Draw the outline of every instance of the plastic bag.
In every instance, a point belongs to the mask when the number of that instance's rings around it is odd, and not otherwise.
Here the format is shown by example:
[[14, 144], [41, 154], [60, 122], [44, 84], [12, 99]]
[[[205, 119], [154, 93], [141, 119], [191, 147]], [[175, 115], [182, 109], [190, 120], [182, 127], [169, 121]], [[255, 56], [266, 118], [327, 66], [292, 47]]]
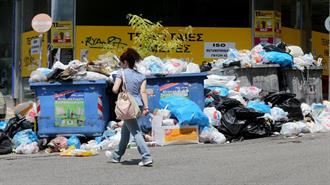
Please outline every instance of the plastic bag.
[[225, 113], [229, 110], [236, 107], [242, 107], [240, 108], [244, 107], [241, 103], [241, 102], [235, 99], [227, 98], [225, 98], [220, 101], [220, 102], [216, 107], [216, 109], [220, 111], [220, 112], [224, 114]]
[[200, 73], [201, 71], [199, 67], [200, 66], [194, 63], [190, 63], [187, 65], [187, 69], [186, 72], [191, 73]]
[[110, 78], [102, 74], [95, 72], [87, 71], [85, 75], [79, 75], [75, 76], [73, 80], [78, 81], [84, 81], [82, 80], [91, 81], [104, 80], [108, 80], [106, 81], [110, 80]]
[[60, 153], [60, 156], [75, 157], [87, 157], [97, 155], [98, 153], [96, 149], [86, 150], [81, 149], [77, 149], [73, 146], [70, 146], [69, 148], [65, 150]]
[[211, 126], [212, 127], [204, 127], [199, 136], [199, 138], [200, 142], [204, 143], [221, 144], [222, 144], [226, 142], [226, 137], [216, 129], [215, 128]]
[[227, 97], [229, 93], [229, 89], [225, 87], [221, 86], [217, 86], [216, 87], [214, 86], [210, 86], [212, 87], [208, 87], [208, 89], [212, 90], [214, 94], [218, 95], [222, 97]]
[[287, 47], [289, 51], [289, 55], [290, 53], [293, 57], [297, 57], [305, 55], [304, 54], [303, 49], [302, 51], [301, 47], [297, 46], [292, 45], [294, 46], [289, 46]]
[[52, 72], [52, 70], [47, 68], [38, 68], [37, 71], [41, 71], [40, 72], [44, 74], [42, 75], [48, 76], [48, 74]]
[[274, 121], [283, 121], [288, 119], [287, 116], [289, 114], [282, 109], [277, 107], [273, 107], [270, 111], [271, 116]]
[[247, 106], [247, 103], [244, 99], [239, 93], [238, 95], [230, 96], [228, 96], [229, 98], [234, 99], [239, 101], [242, 105]]
[[67, 149], [68, 148], [67, 141], [68, 143], [67, 138], [66, 138], [62, 136], [57, 136], [57, 137], [53, 139], [49, 142], [47, 146], [50, 148], [50, 152], [59, 152], [64, 149]]
[[64, 70], [68, 68], [68, 67], [69, 66], [65, 65], [59, 61], [58, 61], [54, 63], [52, 67], [53, 72], [55, 69], [60, 69]]
[[35, 70], [36, 71], [32, 71], [30, 77], [29, 81], [30, 83], [33, 82], [42, 82], [47, 81], [47, 76], [45, 76], [42, 72]]
[[321, 126], [320, 130], [318, 131], [321, 132], [330, 132], [330, 112], [324, 111], [318, 115], [320, 116], [314, 117], [315, 123]]
[[79, 149], [81, 145], [79, 138], [75, 135], [73, 135], [68, 139], [67, 144], [70, 148], [70, 146], [75, 146], [76, 149]]
[[260, 98], [259, 92], [260, 94], [261, 91], [262, 90], [254, 86], [249, 86], [251, 87], [241, 87], [240, 90], [240, 94], [244, 97], [250, 100], [257, 98]]
[[289, 122], [284, 124], [283, 123], [280, 133], [281, 135], [289, 137], [297, 135], [301, 133], [306, 133], [310, 132], [310, 131], [308, 127], [305, 123], [301, 122]]
[[220, 126], [221, 117], [222, 117], [220, 112], [218, 111], [213, 107], [207, 107], [206, 109], [205, 107], [203, 112], [208, 116], [210, 124], [213, 126], [218, 127]]
[[28, 130], [24, 130], [19, 132], [14, 135], [13, 140], [14, 143], [16, 147], [20, 147], [18, 146], [23, 145], [34, 143], [32, 142], [38, 142], [38, 138], [36, 134], [31, 130], [33, 129], [26, 129]]
[[198, 105], [192, 101], [186, 98], [182, 97], [175, 96], [171, 96], [160, 100], [160, 105], [163, 109], [164, 108], [168, 105], [168, 110], [170, 110], [172, 114], [176, 117], [181, 125], [184, 124], [197, 125], [201, 126], [205, 126], [209, 125], [209, 121], [208, 117], [204, 114]]
[[254, 118], [256, 119], [247, 120], [247, 125], [242, 132], [242, 136], [245, 138], [252, 139], [256, 138], [267, 137], [271, 135], [272, 133], [272, 129], [270, 124], [268, 123], [266, 118]]
[[302, 112], [304, 116], [305, 116], [311, 113], [312, 111], [311, 107], [307, 104], [306, 103], [302, 103], [301, 106]]
[[270, 113], [271, 109], [269, 105], [265, 104], [264, 102], [254, 101], [249, 101], [247, 105], [247, 108], [251, 108], [258, 111], [265, 113]]
[[4, 155], [7, 154], [12, 153], [14, 145], [11, 140], [5, 133], [0, 130], [0, 155]]
[[282, 67], [292, 67], [293, 62], [293, 58], [290, 54], [286, 53], [284, 53], [273, 51], [269, 51], [271, 52], [267, 52], [263, 55], [264, 59], [262, 59], [268, 61], [272, 63], [278, 64]]
[[0, 130], [4, 130], [6, 128], [7, 124], [8, 123], [4, 120], [0, 120]]
[[27, 144], [23, 144], [16, 148], [15, 151], [18, 154], [34, 154], [39, 152], [39, 150], [38, 143], [36, 142], [32, 142], [34, 143]]

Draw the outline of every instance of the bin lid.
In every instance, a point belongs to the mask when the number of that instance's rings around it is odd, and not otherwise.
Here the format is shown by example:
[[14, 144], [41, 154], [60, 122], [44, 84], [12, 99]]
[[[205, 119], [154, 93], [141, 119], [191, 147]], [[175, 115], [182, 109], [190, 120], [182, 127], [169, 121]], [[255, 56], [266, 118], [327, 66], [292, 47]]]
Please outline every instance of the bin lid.
[[151, 79], [164, 78], [180, 78], [195, 77], [199, 77], [206, 78], [207, 75], [209, 75], [205, 72], [201, 72], [203, 73], [188, 73], [172, 74], [165, 75], [161, 74], [157, 75], [152, 75], [146, 76], [147, 79]]
[[109, 82], [105, 80], [98, 80], [96, 81], [80, 81], [64, 82], [32, 82], [30, 83], [30, 87], [45, 86], [51, 86], [68, 85], [94, 85], [98, 84], [101, 85], [105, 85]]

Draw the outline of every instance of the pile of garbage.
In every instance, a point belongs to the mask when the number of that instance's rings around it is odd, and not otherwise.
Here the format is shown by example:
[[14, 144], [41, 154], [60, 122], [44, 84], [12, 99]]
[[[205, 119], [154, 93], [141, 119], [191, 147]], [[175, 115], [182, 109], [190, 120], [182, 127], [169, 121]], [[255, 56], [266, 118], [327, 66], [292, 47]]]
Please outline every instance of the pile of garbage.
[[295, 98], [295, 94], [284, 92], [268, 93], [254, 86], [246, 87], [240, 87], [239, 82], [235, 81], [235, 77], [231, 76], [227, 76], [209, 75], [204, 83], [205, 87], [205, 107], [204, 111], [207, 115], [213, 127], [217, 128], [220, 132], [226, 136], [227, 140], [236, 140], [266, 137], [273, 135], [275, 133], [279, 133], [285, 136], [294, 136], [303, 133], [310, 132], [314, 133], [319, 132], [326, 132], [330, 131], [330, 124], [324, 120], [330, 119], [329, 102], [325, 101], [321, 104], [313, 104], [310, 106], [305, 103], [301, 103], [298, 99]]
[[322, 58], [315, 59], [311, 53], [305, 54], [299, 46], [288, 46], [284, 43], [280, 43], [276, 45], [269, 44], [263, 45], [259, 44], [250, 50], [245, 50], [229, 49], [226, 59], [219, 59], [207, 64], [205, 63], [201, 66], [201, 71], [205, 71], [216, 70], [220, 69], [234, 66], [247, 68], [262, 64], [277, 64], [284, 68], [295, 68], [303, 71], [307, 68], [314, 66], [322, 66]]
[[118, 70], [120, 67], [118, 58], [115, 56], [110, 57], [104, 56], [99, 56], [98, 60], [87, 62], [89, 61], [82, 62], [78, 60], [74, 60], [65, 65], [59, 61], [55, 62], [51, 69], [45, 68], [39, 68], [32, 72], [30, 76], [29, 82], [64, 81], [75, 81], [90, 80], [94, 81], [99, 80], [104, 80], [111, 81], [112, 76], [112, 72]]
[[[91, 138], [87, 141], [85, 137], [79, 137], [79, 135], [71, 134], [69, 138], [67, 135], [59, 135], [54, 138], [39, 138], [35, 131], [36, 130], [35, 126], [37, 113], [37, 108], [35, 103], [30, 101], [20, 104], [15, 107], [15, 116], [7, 121], [0, 121], [0, 155], [13, 153], [20, 154], [35, 154], [41, 151], [48, 153], [58, 153], [60, 156], [83, 157], [98, 155], [101, 150], [114, 150], [119, 143], [121, 136], [121, 129], [123, 122], [117, 122], [113, 121], [109, 122], [106, 129], [101, 136]], [[147, 142], [148, 146], [155, 146], [155, 142], [152, 141], [151, 132], [151, 128], [141, 125], [146, 133], [145, 138]], [[136, 147], [135, 141], [131, 137], [128, 148]]]
[[136, 64], [137, 70], [141, 73], [146, 75], [159, 74], [169, 74], [190, 73], [197, 73], [201, 72], [199, 66], [199, 65], [192, 63], [188, 63], [182, 60], [174, 58], [170, 59], [165, 59], [163, 60], [158, 57], [154, 56], [149, 56], [145, 58], [140, 62]]
[[[39, 68], [32, 72], [30, 76], [29, 82], [66, 81], [75, 81], [90, 80], [94, 81], [99, 80], [105, 80], [113, 82], [113, 76], [120, 69], [119, 60], [114, 54], [112, 57], [100, 56], [98, 60], [93, 61], [89, 62], [88, 61], [82, 62], [78, 60], [74, 60], [65, 65], [59, 61], [55, 62], [51, 69], [45, 68]], [[188, 63], [182, 60], [173, 58], [174, 59], [169, 59], [161, 60], [160, 58], [153, 56], [148, 56], [141, 61], [137, 62], [135, 68], [141, 73], [146, 75], [161, 74], [168, 74], [191, 73], [197, 73], [201, 72], [199, 65], [192, 63]]]

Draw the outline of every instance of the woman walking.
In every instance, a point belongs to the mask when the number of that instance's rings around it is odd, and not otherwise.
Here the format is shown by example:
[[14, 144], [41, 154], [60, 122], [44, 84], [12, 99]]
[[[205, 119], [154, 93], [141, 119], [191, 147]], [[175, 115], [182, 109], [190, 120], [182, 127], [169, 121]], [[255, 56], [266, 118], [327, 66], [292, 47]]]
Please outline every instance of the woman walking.
[[[135, 99], [137, 103], [142, 110], [142, 115], [147, 115], [149, 111], [148, 108], [148, 101], [146, 91], [146, 79], [144, 75], [138, 72], [135, 68], [135, 63], [141, 60], [141, 57], [136, 50], [129, 48], [120, 56], [120, 61], [124, 72], [118, 72], [112, 91], [117, 94], [121, 88], [123, 84], [123, 74], [124, 78], [127, 92], [129, 92]], [[139, 152], [142, 156], [142, 161], [137, 165], [142, 166], [151, 166], [153, 162], [151, 155], [137, 122], [137, 119], [131, 119], [129, 120], [125, 120], [121, 130], [121, 138], [119, 144], [116, 148], [114, 152], [107, 151], [106, 156], [110, 158], [113, 163], [119, 163], [126, 150], [128, 143], [130, 139], [130, 133], [134, 138]]]

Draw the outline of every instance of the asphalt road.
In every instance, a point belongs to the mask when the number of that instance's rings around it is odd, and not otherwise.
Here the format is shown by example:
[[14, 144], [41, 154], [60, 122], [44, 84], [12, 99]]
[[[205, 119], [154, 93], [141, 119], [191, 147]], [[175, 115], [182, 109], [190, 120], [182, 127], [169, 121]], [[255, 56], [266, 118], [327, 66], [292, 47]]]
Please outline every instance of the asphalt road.
[[296, 138], [290, 138], [274, 137], [244, 141], [239, 143], [216, 145], [206, 144], [182, 145], [151, 148], [155, 163], [153, 167], [138, 167], [139, 157], [137, 149], [129, 149], [121, 164], [107, 163], [103, 152], [98, 156], [82, 158], [61, 157], [54, 155], [38, 155], [20, 156], [12, 155], [0, 157], [0, 185], [43, 185], [48, 184], [63, 185], [134, 184], [220, 184], [227, 185], [231, 184], [262, 185], [274, 184], [279, 185], [330, 185], [330, 133], [322, 134], [309, 134]]

